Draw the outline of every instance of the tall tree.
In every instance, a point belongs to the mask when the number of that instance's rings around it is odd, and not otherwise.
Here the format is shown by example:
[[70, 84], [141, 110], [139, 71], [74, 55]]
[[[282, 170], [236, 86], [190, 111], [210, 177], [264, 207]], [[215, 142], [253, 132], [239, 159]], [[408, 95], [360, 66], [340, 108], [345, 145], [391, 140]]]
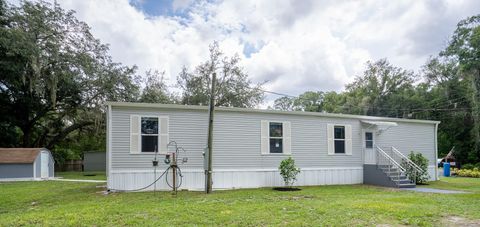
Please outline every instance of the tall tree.
[[317, 91], [318, 92], [311, 91], [307, 91], [300, 95], [299, 96], [299, 97], [294, 100], [294, 109], [298, 111], [317, 112], [322, 112], [323, 103], [323, 99], [324, 95], [323, 92]]
[[374, 62], [367, 62], [367, 68], [362, 76], [358, 76], [352, 83], [346, 85], [346, 95], [347, 93], [346, 104], [347, 112], [355, 114], [391, 116], [398, 117], [405, 116], [408, 112], [408, 106], [405, 106], [407, 97], [412, 90], [415, 79], [415, 75], [411, 72], [392, 65], [385, 59]]
[[214, 42], [210, 47], [210, 56], [209, 60], [196, 67], [194, 71], [190, 73], [185, 66], [177, 79], [179, 87], [183, 90], [181, 103], [185, 104], [198, 105], [204, 105], [208, 104], [210, 95], [211, 75], [217, 73], [216, 89], [215, 94], [217, 106], [244, 107], [254, 107], [263, 101], [264, 95], [261, 89], [262, 84], [253, 84], [244, 70], [240, 65], [240, 58], [236, 55], [232, 57], [227, 57], [221, 51], [217, 42]]
[[315, 112], [319, 112], [323, 111], [323, 103], [324, 93], [319, 91], [313, 92], [315, 91], [307, 91], [297, 97], [283, 97], [279, 98], [274, 101], [274, 109], [280, 110], [291, 111], [300, 111]]
[[330, 91], [332, 92], [327, 92], [324, 94], [323, 103], [323, 109], [325, 112], [332, 113], [344, 113], [345, 111], [346, 95], [343, 93], [338, 93], [334, 91]]
[[[429, 86], [427, 95], [425, 93], [425, 108], [429, 111], [419, 111], [414, 118], [426, 119], [432, 119], [441, 121], [438, 133], [438, 139], [439, 155], [446, 155], [454, 145], [457, 153], [456, 156], [459, 161], [466, 161], [466, 151], [471, 149], [471, 140], [470, 131], [472, 127], [472, 122], [470, 114], [470, 104], [467, 98], [468, 84], [462, 79], [458, 70], [458, 64], [450, 59], [440, 58], [432, 58], [424, 67], [423, 73]], [[421, 90], [418, 85], [416, 91]]]
[[92, 36], [87, 25], [75, 18], [73, 11], [66, 11], [60, 8], [58, 4], [52, 4], [43, 1], [33, 2], [24, 1], [19, 7], [5, 6], [4, 26], [0, 27], [0, 107], [0, 139], [0, 146], [44, 147], [52, 148], [70, 134], [80, 129], [97, 126], [103, 119], [102, 105], [105, 100], [120, 101], [132, 101], [138, 98], [138, 86], [132, 82], [136, 67], [130, 68], [113, 62], [107, 53], [108, 47]]
[[466, 158], [467, 161], [480, 161], [480, 15], [475, 15], [459, 22], [447, 48], [439, 54], [440, 56], [450, 60], [458, 61], [458, 70], [462, 81], [468, 84], [467, 89], [467, 98], [470, 104], [471, 109], [470, 113], [471, 117], [471, 128], [470, 133], [472, 140], [471, 150]]
[[143, 90], [139, 101], [149, 103], [164, 103], [162, 104], [176, 103], [174, 95], [170, 94], [167, 86], [164, 82], [164, 72], [160, 73], [157, 71], [147, 71], [145, 78], [145, 86]]
[[293, 111], [294, 109], [294, 103], [295, 99], [294, 97], [290, 97], [284, 96], [285, 97], [276, 98], [278, 99], [274, 100], [274, 106], [273, 108], [277, 110], [288, 111]]

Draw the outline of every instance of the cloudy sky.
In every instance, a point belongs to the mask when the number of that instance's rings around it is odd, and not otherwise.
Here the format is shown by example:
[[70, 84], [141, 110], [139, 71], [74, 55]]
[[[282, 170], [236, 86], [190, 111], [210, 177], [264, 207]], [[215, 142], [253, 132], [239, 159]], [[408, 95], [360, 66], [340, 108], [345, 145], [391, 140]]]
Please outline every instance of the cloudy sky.
[[[395, 65], [417, 72], [429, 57], [436, 54], [445, 47], [458, 21], [462, 19], [480, 12], [480, 0], [405, 0], [399, 1], [367, 0], [363, 1], [281, 0], [202, 1], [184, 0], [56, 0], [63, 8], [75, 10], [77, 17], [90, 25], [95, 36], [105, 43], [110, 44], [110, 52], [114, 60], [129, 65], [138, 65], [140, 70], [155, 69], [166, 72], [167, 83], [175, 84], [177, 74], [183, 65], [192, 68], [208, 58], [208, 45], [217, 40], [224, 52], [230, 55], [237, 53], [241, 56], [243, 66], [254, 82], [268, 81], [264, 89], [288, 94], [297, 95], [307, 90], [341, 91], [345, 83], [349, 82], [363, 71], [366, 61], [387, 58]], [[269, 95], [268, 99], [273, 100], [275, 96]]]

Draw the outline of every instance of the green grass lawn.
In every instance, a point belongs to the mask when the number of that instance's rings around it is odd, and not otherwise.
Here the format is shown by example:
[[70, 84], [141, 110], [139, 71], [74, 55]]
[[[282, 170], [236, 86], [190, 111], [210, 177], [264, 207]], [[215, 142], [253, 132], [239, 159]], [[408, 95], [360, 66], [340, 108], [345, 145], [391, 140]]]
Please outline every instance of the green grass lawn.
[[418, 187], [426, 187], [442, 189], [449, 190], [457, 190], [471, 192], [476, 193], [480, 193], [480, 178], [455, 177], [441, 177], [441, 181], [429, 182], [429, 185], [422, 185]]
[[460, 189], [471, 193], [465, 194], [429, 194], [362, 185], [303, 187], [301, 191], [289, 192], [278, 192], [268, 188], [225, 191], [216, 191], [210, 195], [206, 195], [201, 192], [191, 192], [183, 191], [174, 196], [169, 192], [118, 193], [106, 195], [102, 194], [98, 183], [61, 182], [57, 181], [0, 183], [0, 226], [36, 225], [67, 226], [123, 226], [127, 225], [168, 226], [174, 225], [207, 226], [217, 225], [266, 226], [278, 225], [285, 226], [307, 226], [330, 225], [350, 226], [355, 225], [378, 225], [382, 224], [431, 226], [446, 225], [444, 221], [450, 217], [458, 217], [476, 221], [480, 220], [480, 179], [458, 178], [449, 178], [431, 184], [430, 187], [449, 189]]
[[106, 180], [106, 177], [105, 172], [55, 172], [55, 177], [61, 177], [65, 179], [72, 179], [91, 180]]

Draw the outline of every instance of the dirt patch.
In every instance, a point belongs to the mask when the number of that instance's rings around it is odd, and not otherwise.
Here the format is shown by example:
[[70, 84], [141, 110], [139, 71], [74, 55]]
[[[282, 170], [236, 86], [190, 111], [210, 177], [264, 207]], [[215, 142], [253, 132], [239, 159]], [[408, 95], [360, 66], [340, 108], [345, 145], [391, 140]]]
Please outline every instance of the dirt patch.
[[446, 226], [459, 226], [476, 227], [480, 226], [480, 219], [473, 220], [461, 217], [455, 216], [448, 216], [443, 219], [443, 224]]

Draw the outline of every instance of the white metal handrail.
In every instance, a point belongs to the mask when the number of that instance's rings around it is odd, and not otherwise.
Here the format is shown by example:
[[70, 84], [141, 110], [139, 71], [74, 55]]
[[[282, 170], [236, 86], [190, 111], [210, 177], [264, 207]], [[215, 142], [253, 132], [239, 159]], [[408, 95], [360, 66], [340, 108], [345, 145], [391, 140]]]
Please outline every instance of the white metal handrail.
[[416, 164], [410, 159], [407, 157], [397, 149], [395, 147], [391, 146], [392, 151], [396, 154], [401, 157], [402, 160], [407, 162], [410, 166], [414, 167], [415, 169], [421, 173], [422, 172], [424, 171]]
[[398, 168], [404, 172], [405, 170], [402, 166], [386, 153], [383, 149], [378, 146], [376, 146], [377, 148], [384, 157], [386, 158], [393, 164]]
[[395, 174], [397, 178], [396, 182], [395, 180], [391, 181], [398, 187], [400, 186], [400, 177], [404, 172], [405, 174], [405, 169], [401, 166], [393, 159], [381, 148], [378, 146], [376, 146], [376, 161], [377, 167], [384, 166], [381, 168], [387, 168], [383, 170], [388, 170], [389, 176], [390, 177]]

